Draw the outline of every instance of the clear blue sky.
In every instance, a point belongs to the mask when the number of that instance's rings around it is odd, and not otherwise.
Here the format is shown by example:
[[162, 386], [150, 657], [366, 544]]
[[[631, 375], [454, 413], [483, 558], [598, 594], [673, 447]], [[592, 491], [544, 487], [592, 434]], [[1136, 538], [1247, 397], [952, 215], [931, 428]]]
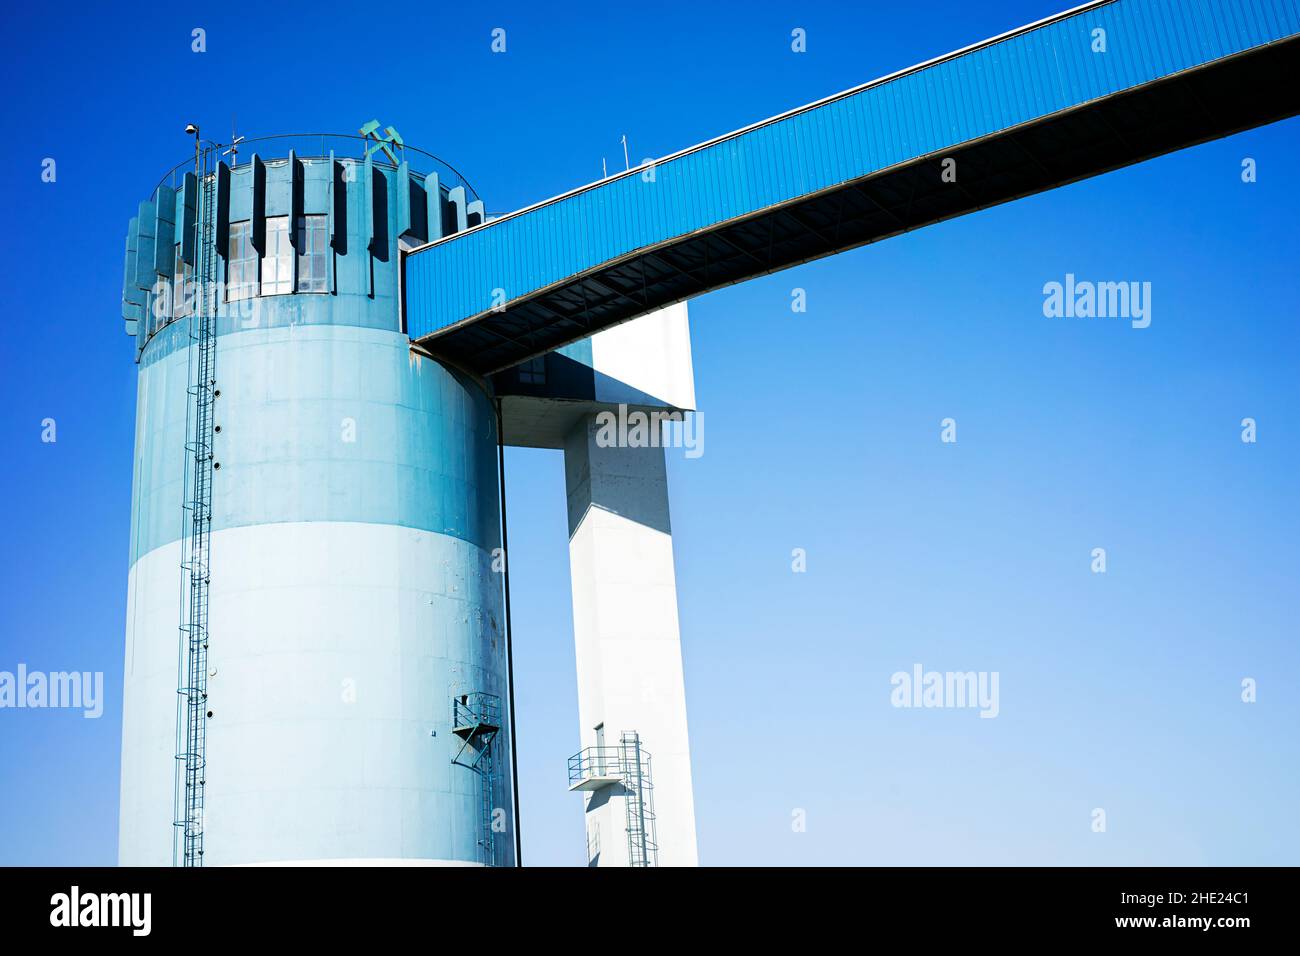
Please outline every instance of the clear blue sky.
[[[1292, 120], [706, 296], [692, 303], [695, 369], [707, 425], [703, 458], [669, 457], [701, 861], [708, 864], [937, 863], [1251, 864], [1300, 862], [1297, 615], [1300, 386], [1297, 327], [1300, 122]], [[114, 863], [135, 371], [118, 315], [123, 234], [135, 205], [188, 149], [187, 121], [221, 137], [236, 113], [242, 134], [352, 130], [373, 116], [456, 165], [499, 213], [596, 179], [603, 155], [617, 169], [625, 133], [634, 159], [666, 153], [1057, 11], [1068, 0], [909, 3], [464, 5], [158, 5], [7, 5], [2, 16], [7, 146], [0, 161], [0, 309], [8, 321], [0, 358], [4, 466], [0, 473], [0, 668], [105, 671], [107, 706], [98, 722], [67, 711], [0, 711], [0, 863]], [[565, 759], [579, 743], [560, 454], [519, 450], [508, 455], [525, 862], [583, 863], [582, 799], [565, 791]], [[1000, 672], [1000, 716], [891, 708], [889, 675], [912, 667]], [[1042, 285], [1065, 276], [1152, 283], [1152, 325], [1042, 317]], [[491, 28], [507, 29], [508, 54], [489, 53]], [[938, 441], [942, 418], [958, 420], [958, 444]], [[207, 29], [208, 53], [190, 53], [191, 28]], [[1107, 548], [1108, 573], [1090, 573], [1092, 548]], [[808, 53], [788, 51], [793, 27], [807, 29]], [[1258, 680], [1258, 703], [1240, 702], [1241, 678]], [[791, 314], [791, 288], [807, 289], [808, 312]], [[1259, 442], [1242, 444], [1239, 422], [1257, 419]], [[1242, 158], [1258, 160], [1259, 182], [1241, 183]], [[40, 182], [42, 158], [57, 159], [58, 183]], [[58, 420], [58, 443], [40, 443], [44, 417]], [[794, 547], [807, 549], [808, 573], [790, 572]], [[1092, 808], [1107, 810], [1107, 833], [1090, 832]], [[807, 811], [807, 832], [791, 832], [794, 809]]]

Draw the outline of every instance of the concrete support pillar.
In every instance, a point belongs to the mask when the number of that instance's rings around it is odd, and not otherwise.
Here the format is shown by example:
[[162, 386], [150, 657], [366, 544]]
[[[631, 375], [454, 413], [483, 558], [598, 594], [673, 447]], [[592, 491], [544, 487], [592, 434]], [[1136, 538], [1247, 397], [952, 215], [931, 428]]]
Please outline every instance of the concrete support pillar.
[[[638, 732], [643, 749], [650, 754], [659, 866], [694, 866], [697, 856], [683, 673], [664, 452], [663, 448], [600, 447], [596, 415], [581, 420], [565, 440], [565, 463], [582, 747], [617, 746], [623, 732]], [[606, 787], [585, 796], [590, 865], [623, 867], [629, 863], [625, 796], [621, 787]]]

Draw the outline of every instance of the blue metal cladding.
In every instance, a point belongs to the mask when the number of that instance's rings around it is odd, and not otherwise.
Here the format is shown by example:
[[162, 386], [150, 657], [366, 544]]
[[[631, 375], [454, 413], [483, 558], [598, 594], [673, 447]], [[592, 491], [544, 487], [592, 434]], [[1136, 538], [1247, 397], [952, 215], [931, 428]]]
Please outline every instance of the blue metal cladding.
[[[490, 311], [495, 289], [504, 290], [507, 301], [523, 298], [624, 256], [988, 136], [1257, 47], [1300, 34], [1300, 0], [1111, 0], [855, 91], [661, 161], [652, 171], [642, 167], [438, 243], [407, 256], [406, 312], [409, 335], [416, 340]], [[1105, 30], [1106, 52], [1093, 52], [1095, 30]]]

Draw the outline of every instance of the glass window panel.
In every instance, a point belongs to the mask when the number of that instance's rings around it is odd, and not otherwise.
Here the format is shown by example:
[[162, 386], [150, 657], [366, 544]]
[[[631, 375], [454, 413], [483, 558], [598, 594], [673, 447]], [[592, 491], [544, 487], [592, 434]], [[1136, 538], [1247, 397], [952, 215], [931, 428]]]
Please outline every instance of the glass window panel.
[[227, 267], [228, 281], [227, 300], [232, 301], [251, 297], [258, 294], [257, 278], [257, 261], [256, 252], [251, 242], [251, 224], [248, 220], [230, 224]]
[[194, 292], [192, 267], [182, 259], [181, 246], [178, 242], [175, 248], [174, 269], [175, 276], [174, 281], [172, 318], [178, 318], [188, 316], [192, 313]]
[[163, 327], [169, 322], [172, 310], [172, 281], [161, 275], [155, 287], [156, 294], [147, 296], [149, 329], [151, 333]]
[[299, 217], [295, 225], [297, 232], [299, 254], [298, 261], [297, 292], [326, 292], [326, 215], [310, 215]]
[[262, 259], [262, 272], [261, 295], [285, 294], [292, 292], [293, 275], [292, 270], [292, 249], [288, 240], [288, 216], [266, 218], [266, 253]]

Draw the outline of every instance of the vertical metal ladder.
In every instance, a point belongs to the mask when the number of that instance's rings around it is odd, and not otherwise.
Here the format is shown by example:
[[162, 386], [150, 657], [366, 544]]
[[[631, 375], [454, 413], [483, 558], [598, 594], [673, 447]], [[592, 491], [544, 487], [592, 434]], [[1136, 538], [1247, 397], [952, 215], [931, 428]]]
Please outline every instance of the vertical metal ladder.
[[452, 696], [452, 733], [461, 739], [460, 749], [452, 758], [452, 763], [472, 769], [479, 777], [479, 834], [476, 841], [482, 862], [487, 866], [497, 866], [496, 842], [493, 821], [496, 770], [493, 744], [501, 726], [500, 699], [494, 695], [480, 692]]
[[181, 595], [173, 865], [190, 867], [203, 865], [205, 819], [207, 692], [209, 633], [208, 628], [212, 502], [216, 327], [215, 172], [211, 147], [196, 155], [196, 173], [200, 202], [196, 224], [195, 300], [188, 323], [189, 342], [185, 455], [184, 517], [181, 544]]
[[657, 840], [653, 802], [653, 787], [650, 769], [650, 756], [642, 748], [638, 732], [622, 732], [620, 740], [620, 762], [622, 767], [626, 826], [628, 841], [628, 866], [633, 867], [651, 867], [657, 865]]

